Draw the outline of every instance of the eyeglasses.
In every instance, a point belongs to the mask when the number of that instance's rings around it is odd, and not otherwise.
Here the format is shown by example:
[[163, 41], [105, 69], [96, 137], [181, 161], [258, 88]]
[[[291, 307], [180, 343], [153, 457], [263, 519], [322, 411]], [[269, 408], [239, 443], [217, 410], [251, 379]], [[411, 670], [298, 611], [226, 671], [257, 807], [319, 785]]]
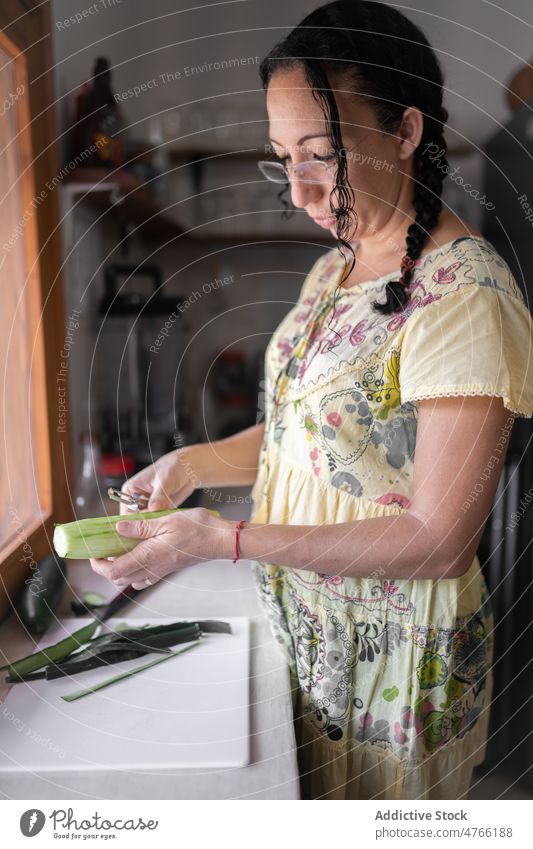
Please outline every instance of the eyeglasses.
[[[333, 178], [332, 170], [336, 163], [329, 164], [324, 160], [315, 159], [286, 166], [282, 163], [268, 160], [257, 162], [259, 170], [267, 180], [280, 184], [289, 184], [292, 175], [304, 183], [316, 184], [333, 183]], [[370, 136], [377, 131], [371, 127], [357, 142], [357, 148]], [[345, 158], [357, 158], [358, 154], [352, 148], [348, 149], [344, 148]]]
[[286, 166], [281, 163], [272, 161], [261, 161], [257, 163], [259, 170], [267, 180], [277, 183], [288, 184], [292, 176], [304, 183], [319, 184], [329, 183], [332, 179], [332, 170], [335, 166], [320, 160], [310, 160]]

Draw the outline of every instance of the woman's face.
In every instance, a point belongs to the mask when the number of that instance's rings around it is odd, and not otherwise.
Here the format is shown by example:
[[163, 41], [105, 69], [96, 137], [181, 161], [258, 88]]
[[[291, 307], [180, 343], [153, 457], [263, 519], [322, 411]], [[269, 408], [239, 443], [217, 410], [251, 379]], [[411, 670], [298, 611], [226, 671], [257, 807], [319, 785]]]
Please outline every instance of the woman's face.
[[[357, 238], [379, 234], [395, 210], [401, 190], [411, 171], [413, 147], [406, 148], [400, 135], [388, 135], [380, 130], [371, 103], [347, 90], [348, 86], [343, 77], [332, 77], [331, 81], [339, 111], [343, 144], [347, 152], [348, 179], [355, 195], [354, 207], [357, 217]], [[324, 183], [306, 183], [291, 175], [291, 195], [294, 206], [302, 209], [321, 226], [335, 234], [335, 220], [332, 216], [329, 199], [336, 169], [336, 162], [326, 131], [325, 117], [305, 79], [303, 69], [275, 72], [266, 91], [270, 141], [276, 154], [287, 165], [319, 159], [334, 167], [324, 173]], [[355, 238], [355, 227], [349, 238]]]

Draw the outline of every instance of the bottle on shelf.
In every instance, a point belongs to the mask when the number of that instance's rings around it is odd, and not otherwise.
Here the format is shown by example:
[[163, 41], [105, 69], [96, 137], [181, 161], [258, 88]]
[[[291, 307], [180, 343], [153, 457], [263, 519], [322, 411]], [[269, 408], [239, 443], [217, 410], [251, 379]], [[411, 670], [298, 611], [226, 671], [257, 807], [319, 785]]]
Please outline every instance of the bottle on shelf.
[[81, 437], [82, 449], [82, 465], [76, 482], [74, 504], [76, 519], [92, 518], [105, 515], [109, 512], [107, 504], [107, 493], [102, 481], [101, 460], [100, 446], [97, 438], [89, 432], [84, 432]]
[[84, 88], [77, 99], [75, 124], [73, 131], [71, 155], [73, 162], [78, 155], [83, 155], [83, 165], [115, 168], [124, 164], [123, 144], [118, 136], [123, 126], [121, 113], [113, 95], [110, 64], [106, 58], [100, 56], [95, 62], [92, 80], [88, 87]]

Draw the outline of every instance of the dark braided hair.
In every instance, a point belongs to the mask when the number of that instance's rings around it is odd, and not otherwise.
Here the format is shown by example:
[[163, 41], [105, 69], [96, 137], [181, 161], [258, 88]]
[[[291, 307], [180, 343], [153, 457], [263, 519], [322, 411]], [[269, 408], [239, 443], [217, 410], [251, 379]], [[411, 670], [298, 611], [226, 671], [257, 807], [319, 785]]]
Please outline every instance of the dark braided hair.
[[[338, 291], [355, 266], [355, 253], [347, 238], [357, 221], [353, 190], [348, 181], [346, 154], [343, 144], [337, 105], [328, 74], [344, 74], [351, 82], [355, 94], [372, 100], [380, 130], [391, 134], [398, 131], [405, 107], [418, 107], [424, 116], [423, 136], [414, 156], [414, 199], [415, 219], [408, 229], [405, 255], [402, 261], [400, 278], [387, 283], [385, 304], [374, 302], [373, 308], [386, 315], [402, 311], [410, 296], [408, 288], [413, 274], [413, 267], [437, 222], [442, 208], [441, 193], [447, 162], [443, 129], [448, 117], [443, 105], [443, 75], [435, 54], [421, 30], [400, 12], [384, 3], [367, 0], [336, 0], [313, 11], [269, 52], [260, 65], [260, 77], [265, 90], [276, 71], [303, 68], [306, 80], [325, 115], [327, 130], [337, 166], [330, 204], [336, 223], [337, 246], [345, 261], [345, 271], [339, 283]], [[438, 158], [426, 155], [430, 145], [432, 152], [439, 151]], [[347, 254], [351, 254], [351, 263], [348, 269]]]

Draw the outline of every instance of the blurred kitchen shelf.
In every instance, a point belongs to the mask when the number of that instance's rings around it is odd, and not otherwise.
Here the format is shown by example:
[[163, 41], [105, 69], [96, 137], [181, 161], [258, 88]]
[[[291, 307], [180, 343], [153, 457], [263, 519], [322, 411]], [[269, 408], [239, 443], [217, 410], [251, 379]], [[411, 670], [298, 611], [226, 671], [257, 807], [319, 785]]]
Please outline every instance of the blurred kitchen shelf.
[[[108, 171], [104, 168], [81, 167], [72, 172], [64, 186], [71, 202], [82, 200], [101, 212], [110, 212], [115, 222], [126, 224], [136, 224], [144, 235], [164, 240], [179, 238], [194, 242], [216, 241], [241, 243], [302, 242], [326, 246], [333, 245], [333, 240], [311, 229], [299, 231], [288, 228], [270, 232], [258, 230], [227, 232], [197, 225], [187, 232], [186, 227], [166, 214], [153, 196], [143, 185], [141, 180], [134, 174], [125, 170]], [[204, 152], [190, 151], [186, 155], [203, 156]], [[230, 156], [235, 152], [224, 152]]]
[[133, 173], [119, 169], [112, 171], [96, 167], [79, 167], [71, 173], [66, 183], [66, 188], [70, 193], [79, 195], [82, 199], [100, 211], [110, 211], [117, 222], [137, 224], [145, 235], [166, 238], [183, 234], [183, 228], [176, 222], [163, 212], [159, 203], [143, 185], [142, 181]]
[[268, 233], [256, 231], [251, 231], [248, 233], [238, 233], [222, 232], [218, 233], [212, 230], [203, 230], [199, 229], [191, 234], [184, 234], [184, 238], [188, 238], [192, 241], [221, 241], [226, 242], [230, 241], [251, 243], [258, 242], [264, 243], [293, 242], [303, 242], [315, 245], [324, 245], [329, 246], [334, 244], [334, 240], [308, 232], [297, 233], [280, 231], [275, 233]]
[[168, 149], [168, 155], [171, 162], [180, 162], [187, 161], [191, 163], [198, 163], [212, 158], [225, 157], [234, 157], [247, 160], [258, 161], [267, 154], [261, 150], [261, 146], [239, 149], [240, 148], [233, 149], [215, 146], [211, 147], [184, 147], [182, 148], [176, 147]]

